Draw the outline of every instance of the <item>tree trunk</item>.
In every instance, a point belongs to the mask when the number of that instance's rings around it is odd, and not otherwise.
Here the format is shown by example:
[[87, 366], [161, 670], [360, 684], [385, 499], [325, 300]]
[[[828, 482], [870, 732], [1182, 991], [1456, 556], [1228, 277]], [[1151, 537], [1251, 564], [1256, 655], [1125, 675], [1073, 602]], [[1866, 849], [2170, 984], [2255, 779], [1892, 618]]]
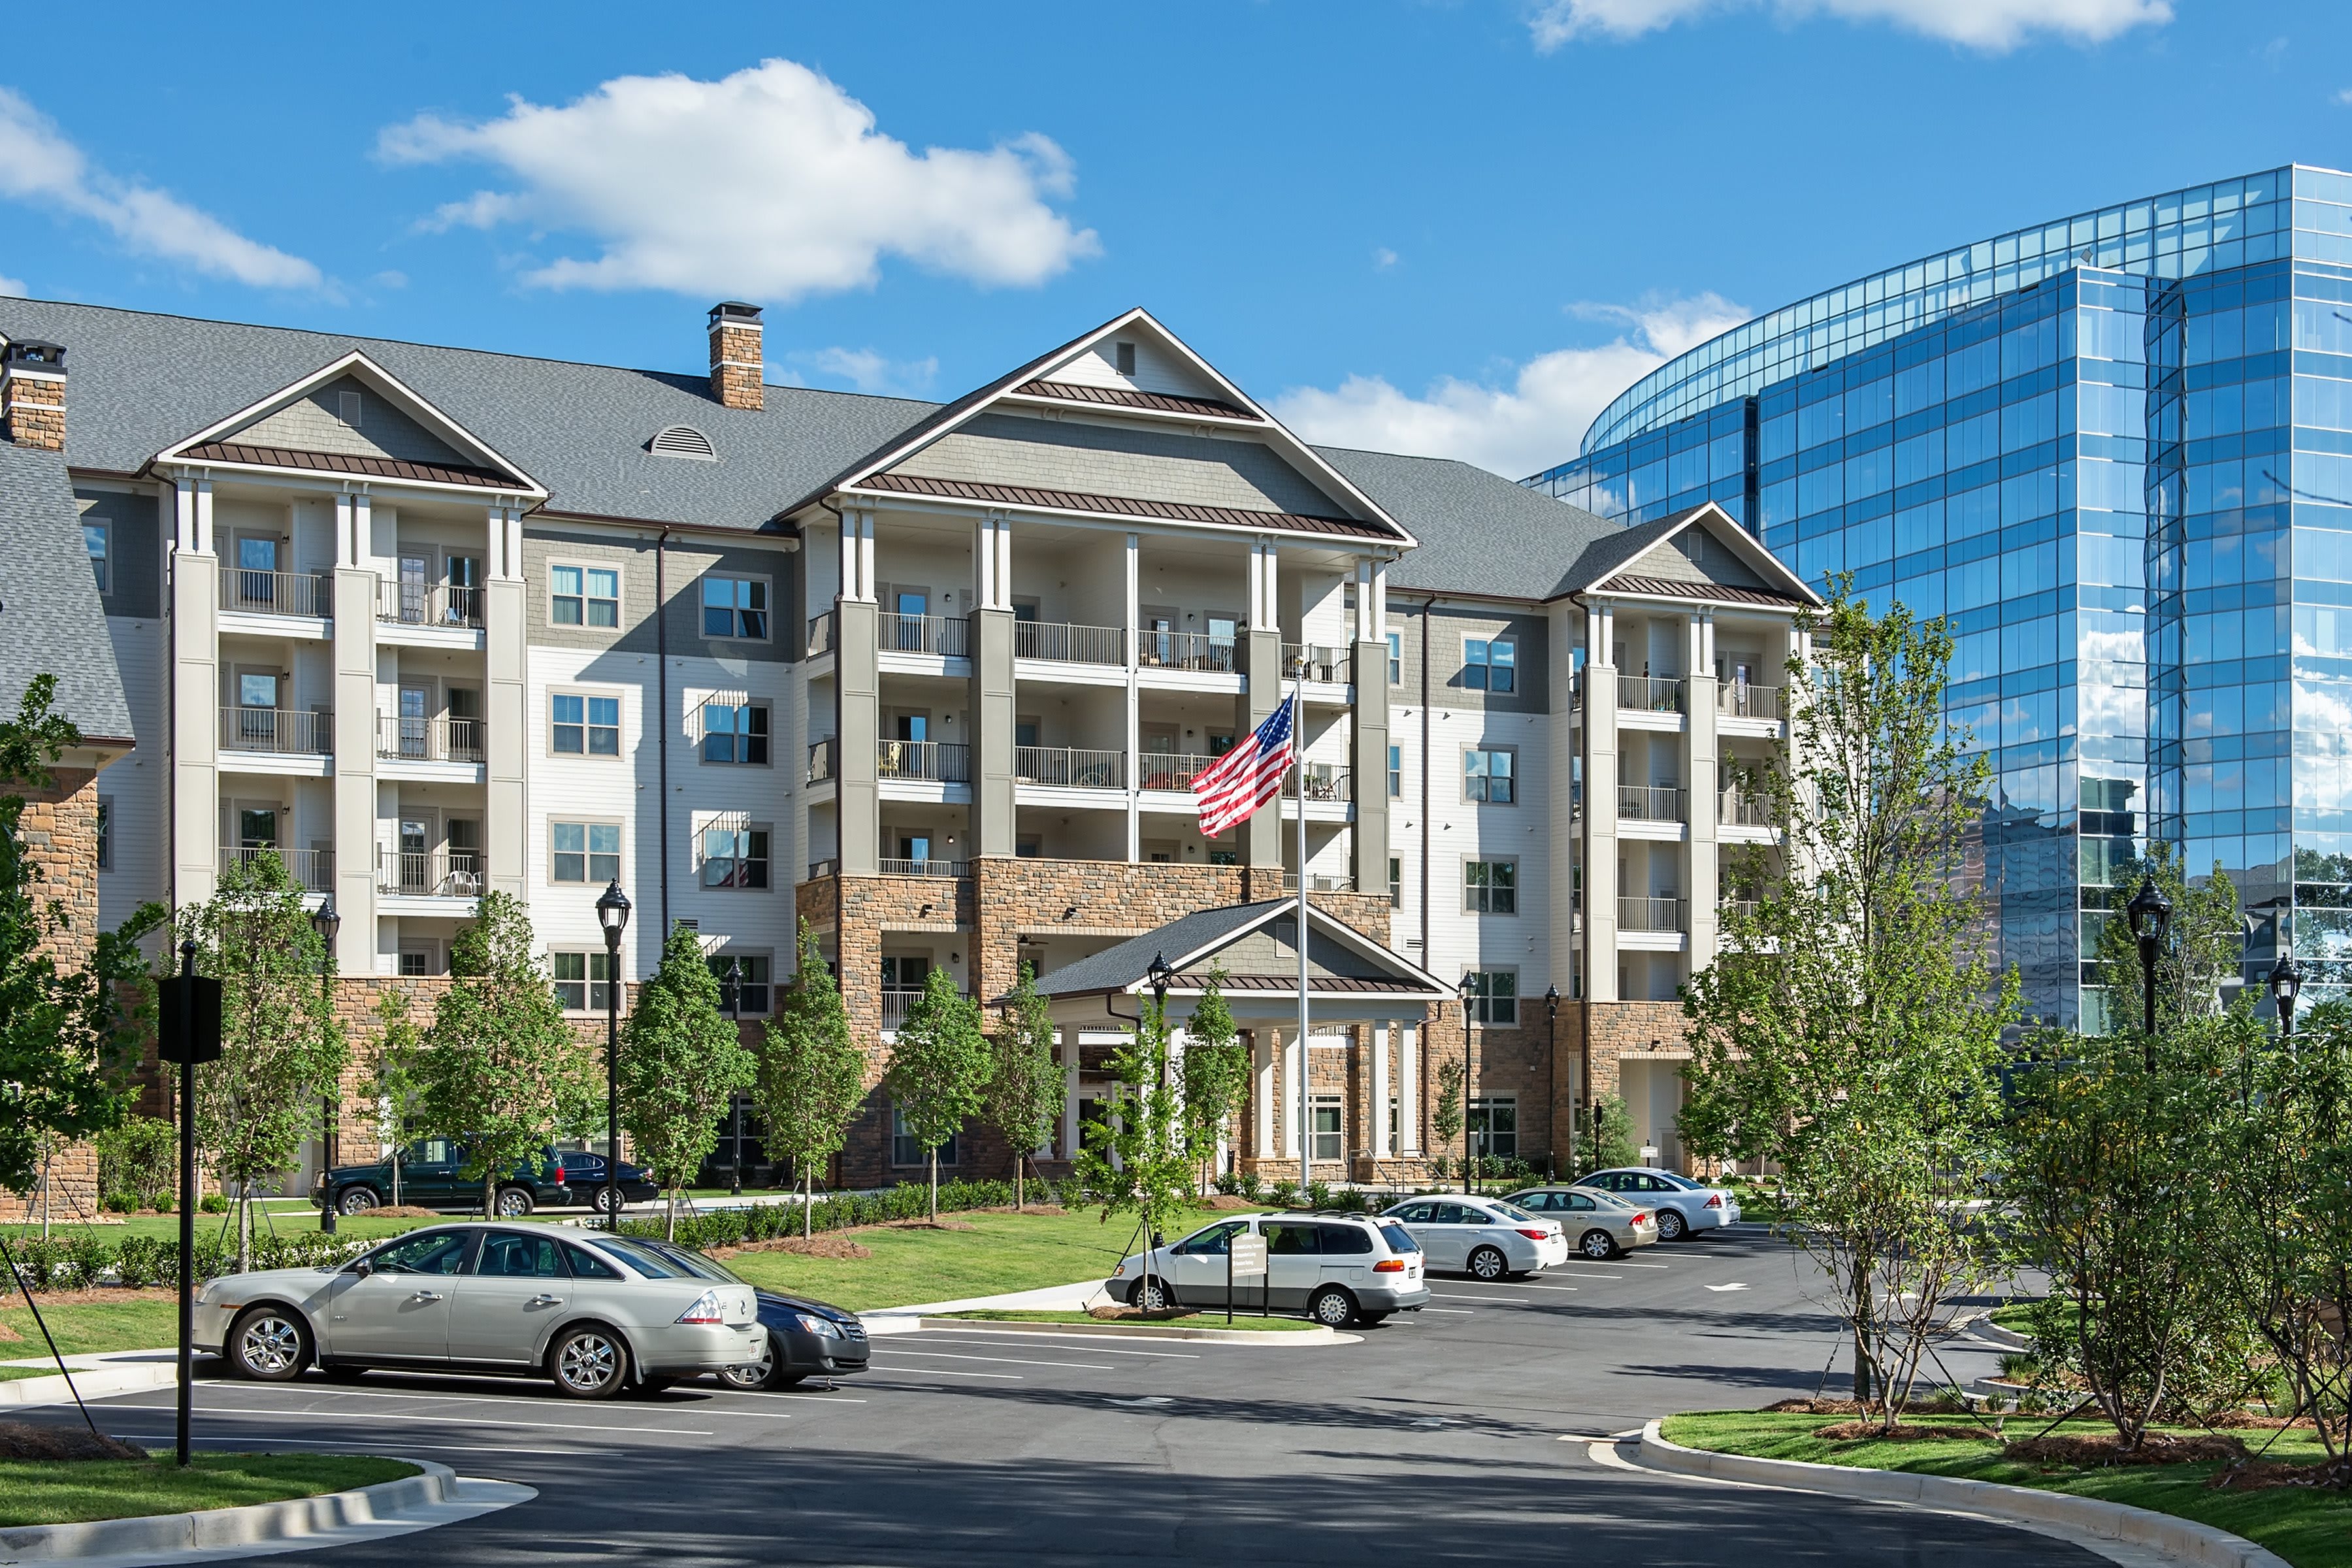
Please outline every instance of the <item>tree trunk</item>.
[[399, 1148], [395, 1145], [392, 1156], [392, 1202], [394, 1206], [400, 1206], [402, 1202], [401, 1192], [401, 1160]]
[[241, 1273], [250, 1271], [252, 1267], [252, 1234], [249, 1184], [240, 1179], [236, 1202], [237, 1227], [237, 1270]]
[[1868, 1351], [1870, 1308], [1870, 1274], [1865, 1265], [1858, 1258], [1853, 1267], [1852, 1288], [1854, 1291], [1855, 1313], [1853, 1323], [1853, 1396], [1857, 1404], [1866, 1408], [1873, 1396], [1872, 1372]]
[[935, 1226], [938, 1216], [938, 1171], [937, 1150], [934, 1145], [929, 1152], [929, 1219]]
[[1016, 1151], [1015, 1155], [1015, 1179], [1016, 1212], [1021, 1212], [1024, 1207], [1024, 1160], [1023, 1155]]
[[487, 1221], [496, 1217], [496, 1200], [498, 1183], [496, 1174], [493, 1171], [486, 1174], [484, 1216]]
[[666, 1212], [665, 1239], [674, 1243], [677, 1213], [677, 1189], [673, 1188], [669, 1191]]

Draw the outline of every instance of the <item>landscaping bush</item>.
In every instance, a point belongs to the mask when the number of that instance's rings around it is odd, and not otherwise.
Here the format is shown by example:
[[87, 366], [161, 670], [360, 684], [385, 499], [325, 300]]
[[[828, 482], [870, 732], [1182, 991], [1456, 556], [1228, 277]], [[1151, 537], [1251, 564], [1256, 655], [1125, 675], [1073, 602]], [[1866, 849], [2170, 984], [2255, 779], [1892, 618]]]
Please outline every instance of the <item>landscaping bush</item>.
[[[676, 1239], [681, 1245], [703, 1249], [799, 1236], [803, 1229], [801, 1207], [795, 1205], [764, 1205], [743, 1208], [719, 1209], [681, 1216], [677, 1222]], [[878, 1194], [841, 1193], [819, 1195], [809, 1207], [807, 1228], [813, 1233], [926, 1217], [929, 1212], [928, 1189], [909, 1182]], [[1013, 1184], [1007, 1181], [950, 1180], [940, 1184], [939, 1212], [1011, 1207], [1013, 1202]], [[1076, 1194], [1074, 1184], [1030, 1182], [1028, 1196], [1031, 1204], [1061, 1202]], [[657, 1221], [623, 1220], [623, 1234], [659, 1236], [664, 1228]]]
[[93, 1140], [99, 1164], [99, 1184], [110, 1211], [128, 1213], [157, 1207], [169, 1202], [175, 1189], [178, 1145], [176, 1130], [168, 1120], [134, 1114]]
[[201, 1199], [199, 1205], [200, 1212], [206, 1214], [220, 1214], [227, 1212], [229, 1201], [225, 1195], [218, 1194], [206, 1194]]

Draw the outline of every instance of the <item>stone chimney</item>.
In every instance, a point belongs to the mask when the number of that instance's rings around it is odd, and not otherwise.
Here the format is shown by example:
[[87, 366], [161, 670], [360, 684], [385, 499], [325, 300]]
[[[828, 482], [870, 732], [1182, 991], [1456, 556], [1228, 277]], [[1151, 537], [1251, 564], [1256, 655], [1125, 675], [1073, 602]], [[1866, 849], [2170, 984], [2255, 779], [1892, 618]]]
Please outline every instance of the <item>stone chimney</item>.
[[66, 351], [60, 345], [25, 338], [0, 345], [0, 431], [16, 446], [62, 451], [65, 444], [65, 416]]
[[710, 309], [709, 325], [709, 377], [713, 398], [728, 408], [755, 410], [763, 408], [761, 310], [758, 307], [740, 302], [722, 302]]

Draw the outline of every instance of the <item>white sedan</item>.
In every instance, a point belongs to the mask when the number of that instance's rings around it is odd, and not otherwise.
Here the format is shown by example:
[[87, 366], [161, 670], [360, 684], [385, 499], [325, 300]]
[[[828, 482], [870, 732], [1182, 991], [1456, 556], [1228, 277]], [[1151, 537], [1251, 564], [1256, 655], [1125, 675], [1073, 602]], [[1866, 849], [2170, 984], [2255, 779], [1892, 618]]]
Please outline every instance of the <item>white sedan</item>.
[[1495, 1280], [1566, 1263], [1570, 1248], [1559, 1224], [1500, 1199], [1460, 1194], [1407, 1200], [1386, 1210], [1386, 1216], [1399, 1221], [1426, 1255], [1430, 1269], [1465, 1273], [1479, 1280]]

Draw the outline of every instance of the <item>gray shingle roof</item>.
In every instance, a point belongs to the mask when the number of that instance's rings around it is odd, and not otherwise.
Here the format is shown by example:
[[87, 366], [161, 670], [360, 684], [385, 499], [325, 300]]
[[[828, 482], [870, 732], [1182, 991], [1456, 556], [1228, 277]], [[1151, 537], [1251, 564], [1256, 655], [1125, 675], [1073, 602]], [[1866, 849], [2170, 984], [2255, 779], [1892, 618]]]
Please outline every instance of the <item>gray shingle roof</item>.
[[47, 671], [57, 676], [56, 707], [90, 739], [131, 740], [131, 720], [79, 522], [66, 460], [57, 453], [0, 442], [0, 708], [12, 715], [34, 676]]
[[1278, 900], [1197, 910], [1152, 931], [1080, 959], [1043, 977], [1037, 985], [1041, 994], [1051, 997], [1124, 991], [1148, 975], [1154, 955], [1164, 954], [1171, 965], [1181, 964], [1186, 956], [1224, 938], [1240, 933], [1260, 919], [1297, 906], [1294, 900]]
[[1630, 530], [1464, 462], [1321, 447], [1318, 451], [1406, 527], [1421, 543], [1390, 569], [1391, 588], [1541, 601], [1573, 592], [1602, 575], [1584, 563], [1596, 548], [1617, 548]]

